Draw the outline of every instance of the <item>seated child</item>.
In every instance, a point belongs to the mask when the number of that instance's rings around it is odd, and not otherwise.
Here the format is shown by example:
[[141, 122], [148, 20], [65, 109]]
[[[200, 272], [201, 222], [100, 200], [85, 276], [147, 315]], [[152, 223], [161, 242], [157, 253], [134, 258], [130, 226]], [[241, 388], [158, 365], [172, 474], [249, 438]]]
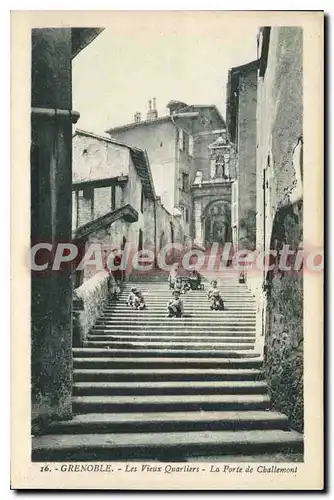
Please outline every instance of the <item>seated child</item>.
[[189, 283], [189, 287], [193, 290], [196, 290], [200, 288], [201, 284], [201, 277], [197, 270], [192, 268], [190, 271]]
[[174, 286], [174, 290], [179, 291], [180, 294], [184, 294], [190, 289], [189, 284], [185, 281], [183, 281], [181, 277], [177, 277], [175, 280]]
[[136, 288], [132, 288], [127, 300], [127, 305], [133, 308], [134, 309], [141, 310], [145, 308], [146, 306], [144, 298], [141, 292], [141, 291]]
[[170, 288], [174, 288], [175, 282], [178, 276], [179, 270], [179, 264], [177, 263], [176, 262], [170, 272], [168, 279], [170, 286]]
[[177, 289], [173, 291], [173, 296], [174, 298], [168, 302], [167, 307], [167, 317], [182, 317], [184, 312], [182, 300], [180, 298], [180, 293]]
[[189, 280], [186, 280], [182, 282], [183, 289], [183, 293], [185, 293], [189, 291], [190, 289], [191, 291], [191, 286]]
[[210, 301], [211, 301], [211, 306], [210, 306], [212, 310], [224, 310], [224, 303], [222, 298], [221, 297], [218, 289], [215, 289], [212, 293]]
[[218, 281], [214, 280], [211, 283], [211, 287], [208, 291], [207, 296], [209, 301], [211, 302], [211, 306], [210, 306], [212, 310], [222, 310], [224, 309], [224, 305], [223, 300], [220, 295], [220, 293], [217, 287], [217, 282]]
[[183, 286], [181, 277], [176, 277], [174, 283], [174, 290], [179, 292], [180, 294], [184, 293], [183, 290]]

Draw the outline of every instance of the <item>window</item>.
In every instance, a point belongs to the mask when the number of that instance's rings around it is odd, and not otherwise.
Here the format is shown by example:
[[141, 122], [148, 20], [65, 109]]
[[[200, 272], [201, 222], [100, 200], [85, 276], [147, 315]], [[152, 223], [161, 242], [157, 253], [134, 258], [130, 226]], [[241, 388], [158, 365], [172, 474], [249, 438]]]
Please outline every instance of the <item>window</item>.
[[116, 187], [117, 186], [113, 185], [111, 187], [111, 211], [114, 211], [116, 208]]
[[186, 152], [187, 150], [187, 134], [183, 132], [183, 151]]
[[189, 189], [189, 174], [185, 173], [182, 173], [182, 190], [184, 191], [188, 191]]

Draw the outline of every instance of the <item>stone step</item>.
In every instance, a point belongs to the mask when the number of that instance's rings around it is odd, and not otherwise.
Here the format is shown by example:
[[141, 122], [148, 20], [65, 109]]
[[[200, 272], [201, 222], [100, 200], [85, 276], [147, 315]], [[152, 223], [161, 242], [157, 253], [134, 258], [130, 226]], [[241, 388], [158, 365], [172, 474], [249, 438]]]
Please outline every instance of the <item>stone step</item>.
[[[215, 357], [221, 355], [222, 357], [229, 356], [248, 356], [248, 353], [254, 351], [255, 343], [241, 344], [224, 343], [208, 344], [203, 343], [199, 344], [160, 342], [144, 342], [140, 343], [132, 342], [116, 342], [107, 339], [103, 341], [105, 344], [101, 350], [105, 356], [107, 351], [111, 351], [110, 355], [114, 356], [118, 356], [117, 351], [123, 356], [129, 350], [129, 356], [139, 356], [144, 355], [153, 356], [161, 354], [169, 356], [175, 354], [175, 356], [186, 355], [206, 356], [211, 355]], [[98, 346], [83, 346], [91, 351], [93, 347], [98, 348]], [[86, 353], [90, 356], [98, 356], [92, 353], [90, 354]]]
[[72, 420], [64, 422], [55, 422], [48, 431], [53, 434], [92, 434], [123, 432], [161, 432], [200, 431], [205, 430], [209, 431], [220, 430], [281, 429], [288, 430], [288, 420], [286, 416], [280, 413], [264, 411], [244, 411], [240, 412], [230, 411], [195, 411], [191, 412], [164, 412], [132, 413], [108, 413], [96, 414], [92, 413], [75, 415]]
[[137, 460], [152, 459], [167, 461], [182, 461], [183, 457], [222, 454], [238, 455], [277, 452], [295, 452], [303, 450], [303, 436], [295, 431], [276, 430], [202, 431], [178, 432], [144, 433], [77, 434], [50, 435], [35, 437], [32, 441], [32, 461], [113, 461], [126, 460], [130, 457]]
[[[217, 288], [220, 294], [225, 297], [236, 300], [239, 298], [243, 298], [247, 299], [254, 300], [254, 295], [247, 291], [233, 290], [221, 288]], [[154, 289], [139, 287], [139, 289], [146, 298], [155, 298], [159, 299], [168, 297], [173, 293], [173, 289], [156, 290]], [[192, 300], [200, 300], [207, 299], [207, 293], [210, 288], [209, 285], [207, 288], [201, 291], [197, 290], [189, 290], [182, 294], [183, 297]], [[131, 289], [127, 290], [123, 290], [119, 296], [119, 298], [126, 299], [131, 291]]]
[[[256, 319], [256, 311], [244, 312], [240, 315], [234, 312], [228, 311], [212, 311], [209, 309], [197, 315], [195, 314], [187, 315], [182, 318], [174, 318], [175, 322], [188, 321], [197, 323], [197, 320], [200, 320], [214, 323], [215, 321], [220, 323], [222, 320], [228, 322], [236, 318], [242, 320], [252, 320]], [[159, 312], [153, 310], [148, 312], [147, 310], [138, 311], [133, 309], [128, 309], [126, 313], [117, 311], [112, 311], [104, 312], [101, 318], [109, 317], [118, 321], [120, 321], [125, 318], [136, 319], [145, 322], [148, 320], [162, 320], [166, 319], [166, 308]]]
[[[224, 293], [220, 291], [220, 294], [226, 301], [239, 303], [245, 301], [252, 303], [256, 303], [254, 297], [249, 295], [240, 295], [239, 293], [233, 294], [228, 293]], [[149, 293], [142, 292], [144, 297], [146, 301], [156, 302], [169, 300], [172, 294], [172, 290], [167, 293], [163, 294], [153, 293], [147, 294]], [[185, 294], [181, 294], [183, 300], [198, 303], [205, 301], [208, 302], [207, 291], [201, 295], [196, 294], [196, 295], [190, 292]], [[126, 302], [129, 294], [128, 293], [124, 294], [124, 293], [119, 296], [118, 301]]]
[[[136, 287], [142, 289], [152, 290], [167, 291], [169, 290], [169, 284], [167, 279], [165, 282], [152, 283], [150, 282], [127, 283], [122, 286], [122, 290], [131, 290], [132, 287]], [[217, 279], [217, 289], [223, 288], [246, 293], [251, 293], [248, 287], [244, 284], [240, 284], [236, 281], [223, 280]], [[202, 279], [201, 284], [210, 287], [213, 280]], [[199, 292], [204, 292], [199, 289], [197, 290], [193, 290], [194, 293]]]
[[89, 334], [87, 337], [84, 347], [88, 347], [87, 343], [103, 342], [125, 345], [125, 343], [129, 343], [139, 345], [154, 345], [160, 343], [170, 343], [179, 346], [183, 344], [197, 346], [201, 344], [204, 346], [222, 343], [229, 344], [229, 345], [240, 344], [254, 345], [255, 340], [255, 336], [251, 337], [249, 336], [241, 337], [233, 336], [235, 337], [214, 336], [216, 337], [210, 336], [204, 337], [200, 335], [196, 336], [168, 335], [135, 335], [126, 336], [123, 334], [117, 336], [105, 334]]
[[117, 331], [115, 332], [142, 331], [155, 333], [166, 332], [166, 330], [176, 331], [181, 330], [184, 334], [185, 330], [189, 333], [196, 332], [238, 332], [240, 333], [245, 332], [252, 332], [255, 334], [256, 329], [255, 325], [247, 326], [239, 325], [241, 326], [227, 326], [223, 323], [213, 326], [209, 325], [203, 326], [194, 324], [192, 325], [184, 325], [174, 322], [173, 318], [167, 318], [171, 321], [165, 321], [165, 324], [159, 325], [142, 324], [134, 325], [123, 325], [119, 324], [115, 321], [107, 322], [105, 321], [97, 322], [93, 329], [94, 331], [102, 329], [110, 332]]
[[203, 395], [199, 394], [191, 395], [185, 395], [169, 395], [115, 396], [81, 396], [73, 397], [72, 407], [74, 413], [132, 412], [141, 411], [166, 411], [225, 410], [254, 410], [270, 408], [270, 399], [268, 395], [259, 394], [243, 395], [235, 394], [227, 395], [215, 394]]
[[254, 344], [242, 344], [240, 345], [222, 344], [215, 346], [210, 345], [206, 346], [198, 346], [198, 348], [192, 345], [182, 345], [180, 346], [168, 344], [165, 345], [161, 344], [146, 346], [133, 344], [123, 347], [117, 346], [110, 342], [110, 347], [102, 349], [96, 348], [81, 348], [78, 352], [74, 352], [74, 360], [82, 358], [96, 358], [103, 359], [108, 358], [131, 357], [137, 358], [144, 357], [157, 357], [161, 356], [178, 358], [184, 356], [191, 358], [200, 358], [210, 356], [216, 358], [257, 358], [258, 354], [254, 352]]
[[237, 338], [244, 339], [243, 342], [251, 342], [256, 339], [255, 331], [233, 331], [221, 329], [221, 330], [204, 331], [200, 330], [191, 330], [188, 335], [184, 329], [173, 329], [159, 333], [155, 329], [150, 332], [143, 330], [145, 329], [138, 330], [134, 329], [130, 332], [124, 331], [110, 331], [110, 329], [101, 327], [102, 328], [94, 328], [87, 336], [87, 340], [103, 340], [107, 339], [114, 340], [124, 340], [128, 338], [133, 337], [139, 341], [143, 341], [153, 339], [159, 340], [165, 337], [169, 337], [173, 338], [177, 341], [184, 337], [187, 340], [204, 338], [205, 342], [215, 341], [219, 341], [220, 337], [225, 343], [230, 341], [224, 339], [236, 339], [230, 342], [238, 342]]
[[[253, 314], [253, 318], [245, 319], [241, 318], [229, 319], [224, 319], [224, 326], [237, 326], [241, 325], [250, 326], [256, 325], [256, 318]], [[181, 323], [182, 325], [189, 326], [193, 325], [202, 326], [208, 326], [208, 321], [200, 317], [195, 319], [184, 317], [186, 318], [175, 318], [175, 322]], [[127, 325], [142, 324], [142, 316], [136, 316], [130, 319], [129, 317], [118, 318], [118, 325]], [[165, 318], [153, 318], [149, 317], [145, 320], [145, 324], [149, 324], [153, 326], [158, 326], [165, 323]], [[110, 322], [114, 322], [113, 315], [109, 314], [104, 314], [99, 317], [98, 321], [102, 322], [103, 321]], [[210, 321], [210, 325], [219, 325], [222, 323], [222, 319], [216, 316]]]
[[135, 358], [123, 356], [124, 357], [114, 357], [110, 358], [106, 357], [94, 358], [73, 358], [73, 364], [74, 368], [106, 369], [119, 368], [143, 368], [148, 367], [158, 369], [162, 367], [167, 368], [202, 368], [202, 370], [215, 367], [224, 368], [260, 368], [262, 364], [261, 358], [250, 359], [222, 357], [215, 358], [211, 356], [208, 358], [196, 357], [196, 352], [191, 358], [187, 352], [188, 357], [168, 357], [165, 353], [161, 353], [164, 357], [158, 355], [158, 352], [156, 356], [148, 357], [141, 357]]
[[183, 394], [187, 395], [214, 394], [264, 394], [267, 390], [267, 384], [263, 381], [235, 381], [231, 382], [221, 381], [217, 382], [209, 381], [210, 382], [202, 381], [196, 382], [188, 381], [150, 382], [75, 382], [73, 388], [73, 396], [80, 396], [117, 395], [123, 396], [128, 395], [174, 395]]
[[161, 368], [161, 364], [158, 368], [151, 369], [146, 366], [143, 368], [130, 367], [124, 368], [102, 369], [86, 368], [75, 368], [73, 373], [74, 381], [134, 381], [223, 381], [230, 381], [263, 380], [264, 374], [260, 369], [252, 368], [208, 368], [204, 369], [200, 368]]
[[[211, 312], [210, 303], [206, 303], [201, 305], [191, 304], [187, 304], [183, 303], [185, 311], [194, 312], [199, 315], [204, 312], [209, 312], [213, 313], [214, 312], [224, 313], [226, 311], [237, 313], [241, 315], [244, 312], [256, 312], [256, 307], [252, 305], [237, 305], [225, 304], [224, 307], [225, 307], [224, 311], [217, 311]], [[145, 310], [148, 312], [156, 311], [157, 312], [165, 312], [167, 307], [167, 301], [161, 304], [149, 307], [148, 305]], [[132, 309], [124, 304], [115, 304], [115, 306], [109, 310], [121, 312], [125, 315]]]

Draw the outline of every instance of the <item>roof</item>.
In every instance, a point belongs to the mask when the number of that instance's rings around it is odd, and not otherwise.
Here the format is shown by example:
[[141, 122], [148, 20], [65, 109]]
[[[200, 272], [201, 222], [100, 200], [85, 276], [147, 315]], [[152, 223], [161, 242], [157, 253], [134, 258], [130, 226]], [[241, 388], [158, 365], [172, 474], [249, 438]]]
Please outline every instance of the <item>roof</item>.
[[210, 107], [217, 116], [219, 120], [221, 120], [225, 127], [225, 121], [223, 117], [219, 111], [216, 105], [211, 104], [209, 105], [205, 105], [193, 104], [188, 106], [186, 107], [188, 108], [180, 110], [180, 113], [187, 110], [188, 111], [196, 111], [202, 109], [206, 109], [204, 108], [210, 109]]
[[72, 28], [71, 32], [72, 52], [72, 58], [73, 58], [96, 38], [105, 28]]
[[152, 175], [148, 158], [146, 151], [117, 140], [113, 138], [101, 136], [97, 134], [80, 129], [76, 129], [76, 130], [73, 136], [79, 135], [89, 137], [112, 144], [124, 147], [128, 149], [129, 151], [139, 177], [142, 183], [144, 192], [147, 197], [151, 199], [155, 199], [155, 193]]
[[[174, 121], [171, 119], [181, 118], [184, 113], [184, 118], [190, 118], [190, 116], [186, 116], [186, 114], [192, 111], [196, 111], [200, 109], [211, 109], [215, 112], [217, 116], [225, 126], [225, 121], [223, 118], [216, 105], [186, 105], [184, 102], [184, 108], [178, 109], [176, 113], [171, 115], [165, 115], [156, 119], [144, 120], [137, 122], [133, 122], [119, 126], [108, 128], [105, 132], [112, 135], [113, 133], [132, 129], [138, 127], [152, 125], [166, 121]], [[170, 101], [167, 107], [172, 103], [182, 103], [177, 101]], [[193, 118], [197, 117], [194, 114]]]
[[111, 134], [114, 132], [120, 131], [127, 130], [138, 127], [139, 126], [151, 125], [156, 123], [160, 123], [166, 121], [171, 121], [171, 115], [165, 115], [163, 116], [153, 120], [152, 119], [148, 120], [142, 120], [138, 122], [133, 122], [123, 125], [107, 129], [105, 132]]

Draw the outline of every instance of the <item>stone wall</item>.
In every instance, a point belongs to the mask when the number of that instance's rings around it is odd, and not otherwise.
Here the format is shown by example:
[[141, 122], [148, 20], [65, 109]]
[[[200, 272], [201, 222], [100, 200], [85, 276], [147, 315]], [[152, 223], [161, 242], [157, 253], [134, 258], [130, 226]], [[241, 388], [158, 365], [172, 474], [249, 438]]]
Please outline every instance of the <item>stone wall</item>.
[[239, 103], [238, 126], [238, 189], [239, 197], [238, 212], [239, 240], [239, 248], [242, 249], [254, 250], [256, 243], [256, 141], [256, 117], [257, 95], [257, 69], [254, 68], [246, 74], [241, 75], [239, 82]]
[[[290, 424], [298, 430], [303, 431], [303, 295], [303, 278], [302, 271], [281, 271], [277, 267], [267, 276], [266, 287], [266, 298], [267, 302], [265, 340], [265, 367], [273, 404], [276, 408], [289, 416]], [[302, 206], [300, 204], [293, 207], [281, 209], [276, 216], [273, 231], [272, 247], [279, 250], [283, 244], [288, 244], [292, 250], [297, 251], [302, 240]]]
[[[107, 302], [109, 297], [111, 298], [116, 291], [115, 282], [111, 276], [109, 279], [109, 274], [105, 271], [100, 271], [75, 290], [73, 294], [73, 345], [77, 347], [82, 346], [87, 339], [87, 335], [94, 324], [101, 314], [103, 309]], [[108, 289], [108, 282], [110, 278], [110, 295]]]
[[[296, 185], [296, 174], [293, 160], [295, 148], [303, 134], [303, 114], [302, 61], [303, 57], [302, 42], [302, 28], [271, 28], [267, 67], [264, 76], [259, 79], [258, 97], [257, 164], [258, 171], [257, 242], [259, 247], [266, 250], [273, 249], [278, 251], [286, 243], [296, 250], [303, 243], [302, 224], [302, 190], [299, 203], [291, 203], [291, 195]], [[264, 284], [266, 291], [263, 311], [265, 327], [265, 366], [272, 399], [274, 406], [288, 415], [292, 426], [299, 430], [303, 430], [303, 286], [302, 273], [281, 272], [276, 265], [275, 269], [267, 275]]]

